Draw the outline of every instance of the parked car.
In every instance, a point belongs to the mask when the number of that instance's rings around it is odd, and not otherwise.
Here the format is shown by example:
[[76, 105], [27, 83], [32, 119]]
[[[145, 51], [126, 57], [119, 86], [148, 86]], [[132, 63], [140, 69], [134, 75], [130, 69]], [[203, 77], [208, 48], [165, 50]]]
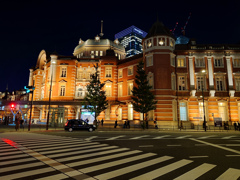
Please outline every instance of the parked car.
[[94, 131], [96, 128], [96, 126], [95, 125], [91, 125], [84, 121], [85, 120], [77, 119], [70, 119], [72, 120], [67, 120], [67, 122], [65, 124], [65, 130], [70, 131], [68, 132], [72, 132], [74, 130], [88, 130], [90, 132]]

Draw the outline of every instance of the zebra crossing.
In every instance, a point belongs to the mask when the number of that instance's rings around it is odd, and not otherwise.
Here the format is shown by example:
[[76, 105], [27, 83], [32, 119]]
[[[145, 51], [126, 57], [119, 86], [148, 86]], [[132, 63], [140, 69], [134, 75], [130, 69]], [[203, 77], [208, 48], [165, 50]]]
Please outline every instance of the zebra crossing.
[[[110, 138], [106, 137], [97, 136], [93, 136], [86, 138], [85, 139], [85, 140], [90, 141], [101, 141], [118, 140], [135, 140], [152, 139], [185, 139], [189, 139], [193, 137], [193, 135], [181, 135], [177, 136], [169, 135], [153, 136], [149, 135], [142, 135], [130, 137], [126, 137], [126, 135], [118, 135]], [[196, 139], [215, 139], [232, 140], [239, 140], [240, 138], [240, 134], [239, 136], [235, 136], [231, 135], [232, 136], [219, 137], [216, 135], [210, 135], [208, 136], [196, 137]]]
[[[212, 170], [220, 168], [214, 164], [196, 162], [191, 159], [178, 159], [174, 157], [165, 155], [160, 155], [153, 153], [147, 153], [140, 150], [132, 150], [128, 148], [120, 147], [97, 142], [93, 142], [89, 140], [84, 140], [75, 138], [35, 134], [21, 133], [4, 134], [4, 133], [0, 135], [0, 180], [21, 179], [32, 179], [45, 180], [52, 179], [56, 180], [61, 179], [85, 179], [89, 180], [96, 179], [102, 180], [111, 179], [130, 179], [135, 180], [156, 179], [161, 178], [166, 179], [185, 180], [196, 179], [207, 174], [211, 174]], [[240, 169], [229, 168], [218, 173], [214, 179], [223, 180], [230, 178], [232, 180], [240, 178]], [[154, 137], [158, 139], [169, 137], [169, 135]], [[189, 137], [179, 136], [178, 140]], [[123, 137], [112, 137], [113, 140]], [[149, 136], [142, 135], [139, 139]], [[171, 172], [171, 178], [167, 177]]]

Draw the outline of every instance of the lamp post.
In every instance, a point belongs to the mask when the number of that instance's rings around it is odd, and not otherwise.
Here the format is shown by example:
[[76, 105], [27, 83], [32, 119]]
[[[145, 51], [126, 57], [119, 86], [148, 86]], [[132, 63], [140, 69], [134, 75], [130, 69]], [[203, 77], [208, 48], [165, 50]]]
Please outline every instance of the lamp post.
[[[202, 98], [203, 98], [204, 129], [206, 133], [206, 118], [205, 118], [204, 93], [203, 93], [203, 89], [204, 89], [204, 83], [202, 84]], [[205, 70], [202, 70], [202, 73], [205, 73]], [[203, 82], [204, 82], [204, 81]]]

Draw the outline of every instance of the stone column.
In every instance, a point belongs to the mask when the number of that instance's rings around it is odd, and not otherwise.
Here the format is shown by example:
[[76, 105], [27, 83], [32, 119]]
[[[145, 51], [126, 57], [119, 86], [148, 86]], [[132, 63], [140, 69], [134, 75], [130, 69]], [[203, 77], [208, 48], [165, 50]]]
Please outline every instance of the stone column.
[[194, 73], [194, 69], [193, 60], [193, 56], [189, 56], [189, 67], [190, 81], [190, 87], [191, 95], [194, 96], [195, 96], [196, 91], [195, 87], [195, 83], [194, 78], [195, 80]]
[[32, 86], [33, 84], [33, 69], [29, 69], [30, 73], [29, 74], [29, 79], [28, 86]]
[[209, 56], [207, 57], [208, 63], [208, 70], [209, 84], [209, 89], [210, 97], [214, 97], [215, 95], [214, 83], [213, 74], [212, 58], [212, 57], [213, 56]]
[[229, 92], [229, 95], [232, 97], [234, 97], [235, 90], [233, 88], [233, 81], [232, 68], [230, 58], [230, 56], [226, 56], [227, 71], [228, 77]]

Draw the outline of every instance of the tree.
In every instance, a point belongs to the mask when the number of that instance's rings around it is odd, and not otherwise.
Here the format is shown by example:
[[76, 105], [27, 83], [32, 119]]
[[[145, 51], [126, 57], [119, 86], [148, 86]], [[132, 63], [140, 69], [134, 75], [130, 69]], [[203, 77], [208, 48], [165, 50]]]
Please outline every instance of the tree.
[[155, 110], [157, 101], [153, 99], [155, 99], [155, 98], [154, 94], [151, 91], [152, 86], [149, 85], [148, 82], [146, 73], [144, 69], [144, 62], [142, 61], [138, 63], [137, 70], [137, 74], [135, 77], [135, 85], [137, 85], [133, 87], [132, 94], [131, 99], [132, 97], [133, 103], [133, 108], [134, 110], [143, 114], [143, 121], [144, 119], [144, 115], [151, 110]]
[[89, 109], [91, 112], [95, 112], [95, 121], [96, 123], [96, 119], [100, 113], [106, 109], [107, 109], [108, 103], [108, 102], [106, 99], [106, 95], [104, 90], [103, 89], [105, 83], [101, 83], [100, 80], [98, 68], [99, 68], [98, 63], [97, 63], [96, 67], [94, 64], [95, 72], [93, 75], [92, 73], [90, 78], [91, 78], [90, 82], [87, 86], [87, 94], [84, 99], [85, 103], [85, 108]]

